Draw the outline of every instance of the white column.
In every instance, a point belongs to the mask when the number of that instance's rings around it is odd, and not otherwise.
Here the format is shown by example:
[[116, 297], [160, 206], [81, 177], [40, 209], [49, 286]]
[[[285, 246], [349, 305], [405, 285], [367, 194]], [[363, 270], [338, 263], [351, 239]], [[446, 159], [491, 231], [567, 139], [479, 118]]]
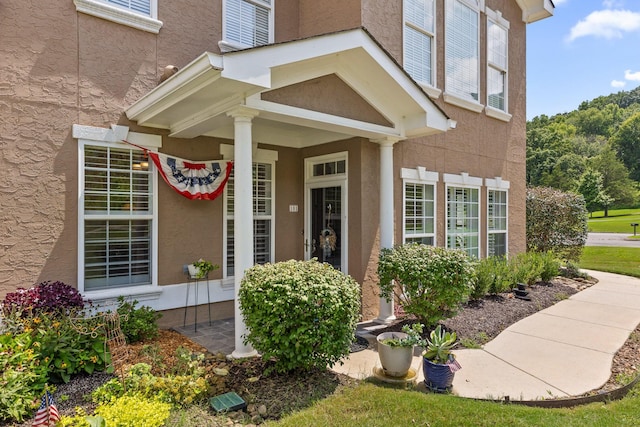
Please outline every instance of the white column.
[[252, 346], [243, 344], [243, 338], [247, 331], [243, 316], [240, 310], [239, 297], [240, 284], [244, 276], [244, 272], [254, 265], [253, 229], [252, 150], [252, 119], [258, 113], [248, 108], [240, 107], [228, 113], [234, 120], [234, 258], [235, 284], [234, 303], [235, 333], [235, 348], [231, 356], [236, 358], [254, 357], [257, 353]]
[[[380, 145], [380, 205], [379, 209], [380, 223], [380, 248], [392, 248], [394, 244], [394, 202], [393, 179], [393, 144], [398, 141], [386, 139], [385, 140], [377, 141]], [[381, 297], [377, 322], [384, 323], [388, 323], [396, 319], [394, 312], [394, 304], [393, 300], [387, 301], [385, 297]]]

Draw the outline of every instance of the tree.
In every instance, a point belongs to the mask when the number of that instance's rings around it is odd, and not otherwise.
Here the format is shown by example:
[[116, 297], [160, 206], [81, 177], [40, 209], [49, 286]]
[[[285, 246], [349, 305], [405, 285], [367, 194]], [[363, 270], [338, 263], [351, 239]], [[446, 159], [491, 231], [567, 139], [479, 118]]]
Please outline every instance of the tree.
[[584, 199], [581, 195], [563, 192], [556, 189], [544, 187], [531, 187], [527, 189], [526, 212], [526, 226], [527, 246], [528, 250], [543, 252], [552, 251], [567, 260], [578, 261], [587, 237], [587, 212]]
[[623, 122], [618, 131], [611, 137], [611, 142], [618, 154], [618, 156], [629, 170], [631, 179], [636, 181], [640, 181], [640, 113], [636, 113]]
[[603, 179], [602, 174], [590, 168], [588, 168], [582, 176], [578, 190], [584, 198], [587, 210], [591, 214], [600, 207], [600, 202], [603, 195], [603, 184], [602, 186]]
[[600, 154], [589, 160], [590, 167], [599, 172], [602, 176], [602, 184], [604, 193], [615, 199], [611, 206], [622, 207], [634, 206], [638, 199], [637, 183], [629, 178], [629, 171], [621, 161], [617, 158], [616, 153], [612, 147], [609, 145], [604, 148]]

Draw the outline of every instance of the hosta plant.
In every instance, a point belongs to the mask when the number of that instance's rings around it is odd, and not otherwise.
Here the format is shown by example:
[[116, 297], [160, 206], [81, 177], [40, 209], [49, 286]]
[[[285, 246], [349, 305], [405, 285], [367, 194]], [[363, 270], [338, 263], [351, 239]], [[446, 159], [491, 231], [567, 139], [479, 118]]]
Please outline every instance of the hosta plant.
[[239, 292], [240, 305], [249, 332], [245, 339], [267, 359], [275, 359], [275, 370], [282, 372], [298, 369], [325, 368], [334, 364], [349, 353], [359, 315], [360, 303], [360, 288], [353, 278], [342, 273], [329, 265], [316, 260], [302, 261], [291, 260], [273, 264], [257, 265], [246, 271]]

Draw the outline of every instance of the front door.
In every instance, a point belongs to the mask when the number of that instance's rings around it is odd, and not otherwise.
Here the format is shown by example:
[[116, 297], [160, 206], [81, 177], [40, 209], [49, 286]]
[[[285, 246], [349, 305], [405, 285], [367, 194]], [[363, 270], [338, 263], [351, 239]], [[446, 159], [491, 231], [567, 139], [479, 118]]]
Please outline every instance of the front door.
[[341, 248], [342, 240], [342, 211], [341, 186], [331, 186], [333, 187], [312, 188], [310, 196], [311, 202], [310, 216], [311, 216], [310, 232], [311, 246], [309, 249], [311, 252], [310, 257], [319, 259], [319, 261], [328, 263], [338, 270], [342, 270], [342, 252]]
[[317, 258], [321, 262], [326, 262], [338, 270], [347, 273], [347, 243], [346, 224], [347, 220], [346, 185], [346, 153], [338, 153], [334, 155], [306, 159], [305, 212], [305, 259]]

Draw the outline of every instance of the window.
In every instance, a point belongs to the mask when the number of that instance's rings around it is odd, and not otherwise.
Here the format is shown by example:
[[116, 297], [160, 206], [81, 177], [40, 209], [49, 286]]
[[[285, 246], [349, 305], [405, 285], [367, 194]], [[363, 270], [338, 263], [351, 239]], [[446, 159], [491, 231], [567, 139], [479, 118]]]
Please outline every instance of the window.
[[404, 56], [403, 63], [405, 69], [417, 82], [432, 86], [434, 86], [434, 72], [435, 56], [434, 41], [435, 35], [434, 0], [404, 0], [404, 5], [403, 9], [404, 17]]
[[436, 184], [438, 181], [438, 173], [426, 171], [422, 166], [415, 169], [402, 168], [401, 173], [403, 180], [403, 243], [418, 243], [436, 246], [435, 228], [436, 226]]
[[224, 41], [237, 48], [250, 47], [267, 44], [273, 41], [273, 9], [272, 0], [225, 0], [224, 23]]
[[507, 254], [507, 191], [503, 190], [496, 190], [488, 189], [487, 194], [487, 237], [488, 241], [487, 252], [487, 256], [503, 256]]
[[157, 0], [74, 0], [77, 11], [145, 31], [157, 34], [164, 23], [157, 19]]
[[81, 217], [80, 231], [81, 249], [80, 268], [82, 273], [84, 291], [101, 290], [140, 285], [152, 285], [153, 233], [155, 204], [154, 199], [154, 188], [155, 184], [152, 163], [148, 161], [143, 151], [123, 145], [93, 143], [89, 144], [81, 142], [81, 176], [80, 185], [81, 199], [79, 210]]
[[[274, 220], [273, 216], [274, 208], [274, 163], [253, 163], [253, 209], [254, 219], [253, 224], [254, 230], [254, 263], [261, 264], [274, 261], [273, 250]], [[234, 183], [233, 171], [225, 187], [226, 207], [226, 260], [225, 277], [234, 276]]]
[[488, 105], [487, 113], [497, 118], [502, 118], [509, 121], [510, 116], [504, 116], [508, 111], [507, 95], [508, 81], [508, 34], [509, 22], [503, 19], [500, 12], [494, 12], [487, 8], [487, 107]]
[[462, 101], [462, 106], [466, 106], [471, 103], [479, 104], [479, 15], [480, 6], [478, 0], [447, 0], [445, 15], [445, 90], [449, 97], [448, 101], [456, 103], [452, 96]]
[[452, 186], [447, 186], [447, 247], [452, 248], [463, 249], [471, 256], [478, 258], [480, 257], [479, 244], [479, 225], [480, 221], [479, 212], [479, 188], [475, 188]]

